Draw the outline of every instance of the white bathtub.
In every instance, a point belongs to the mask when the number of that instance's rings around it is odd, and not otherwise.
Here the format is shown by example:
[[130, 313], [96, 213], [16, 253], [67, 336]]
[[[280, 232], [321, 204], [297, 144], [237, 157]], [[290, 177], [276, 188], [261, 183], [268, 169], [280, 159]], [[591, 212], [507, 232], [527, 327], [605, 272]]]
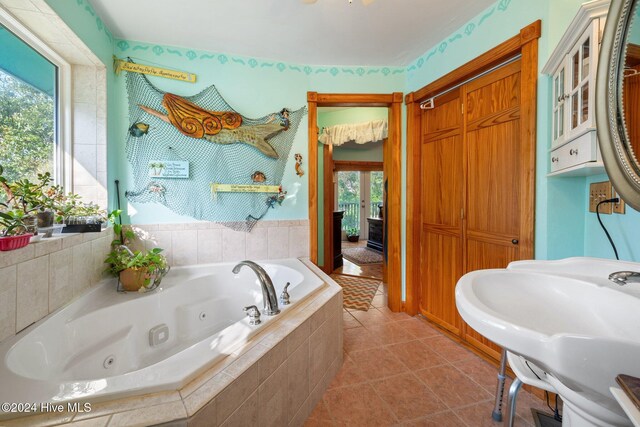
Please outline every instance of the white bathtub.
[[[254, 304], [263, 312], [262, 292], [255, 273], [245, 266], [237, 276], [231, 272], [235, 263], [226, 263], [173, 268], [163, 281], [161, 289], [147, 294], [117, 294], [113, 280], [101, 284], [66, 307], [54, 313], [12, 338], [0, 343], [2, 362], [0, 366], [0, 402], [41, 402], [95, 401], [180, 388], [204, 369], [230, 354], [265, 326], [286, 317], [287, 311], [326, 285], [299, 260], [280, 260], [261, 263], [272, 279], [278, 296], [288, 281], [291, 305], [280, 306], [282, 312], [276, 316], [262, 316], [260, 326], [250, 326], [242, 307]], [[150, 344], [150, 329], [163, 324], [169, 328], [168, 340], [156, 346]]]

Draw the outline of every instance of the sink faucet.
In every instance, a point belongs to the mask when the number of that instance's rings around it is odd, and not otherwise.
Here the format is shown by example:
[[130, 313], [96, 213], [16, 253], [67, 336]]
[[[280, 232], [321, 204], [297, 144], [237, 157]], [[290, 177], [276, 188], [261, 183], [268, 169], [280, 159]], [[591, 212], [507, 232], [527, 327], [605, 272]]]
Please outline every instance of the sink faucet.
[[232, 271], [234, 274], [238, 274], [242, 267], [247, 266], [255, 272], [261, 285], [264, 303], [264, 314], [271, 316], [276, 315], [281, 312], [280, 311], [275, 290], [271, 279], [265, 270], [255, 262], [249, 260], [245, 260], [237, 264]]
[[640, 283], [640, 272], [624, 271], [618, 271], [620, 272], [615, 272], [609, 275], [609, 280], [621, 286], [623, 286], [629, 283]]

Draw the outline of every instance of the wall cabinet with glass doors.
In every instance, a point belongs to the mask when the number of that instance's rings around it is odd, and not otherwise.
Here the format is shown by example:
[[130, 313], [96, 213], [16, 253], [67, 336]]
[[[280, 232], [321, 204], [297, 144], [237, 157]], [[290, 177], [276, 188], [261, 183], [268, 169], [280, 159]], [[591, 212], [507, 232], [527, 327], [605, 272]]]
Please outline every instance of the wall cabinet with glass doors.
[[595, 106], [595, 88], [599, 46], [608, 8], [609, 1], [601, 0], [583, 4], [544, 68], [543, 73], [552, 75], [551, 120], [550, 175], [588, 175], [604, 172], [596, 137]]

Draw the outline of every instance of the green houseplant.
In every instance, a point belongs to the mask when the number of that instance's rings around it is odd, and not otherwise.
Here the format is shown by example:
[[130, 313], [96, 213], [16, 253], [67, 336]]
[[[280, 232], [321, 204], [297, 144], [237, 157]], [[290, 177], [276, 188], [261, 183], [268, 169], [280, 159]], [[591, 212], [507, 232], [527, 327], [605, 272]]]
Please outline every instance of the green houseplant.
[[166, 259], [162, 254], [163, 248], [154, 248], [146, 252], [140, 251], [132, 251], [126, 246], [135, 236], [132, 230], [123, 228], [117, 221], [121, 214], [120, 209], [109, 213], [108, 220], [113, 224], [115, 237], [111, 245], [111, 250], [104, 262], [109, 264], [108, 272], [119, 278], [123, 290], [144, 292], [155, 288], [160, 282], [169, 269]]
[[24, 222], [24, 212], [19, 209], [11, 209], [6, 203], [0, 203], [0, 205], [5, 209], [0, 211], [0, 251], [5, 251], [17, 249], [26, 246], [29, 242], [32, 235], [31, 233], [27, 233], [27, 229]]
[[347, 240], [350, 242], [358, 242], [359, 240], [359, 229], [355, 228], [356, 227], [352, 227], [347, 229], [346, 236], [347, 234]]

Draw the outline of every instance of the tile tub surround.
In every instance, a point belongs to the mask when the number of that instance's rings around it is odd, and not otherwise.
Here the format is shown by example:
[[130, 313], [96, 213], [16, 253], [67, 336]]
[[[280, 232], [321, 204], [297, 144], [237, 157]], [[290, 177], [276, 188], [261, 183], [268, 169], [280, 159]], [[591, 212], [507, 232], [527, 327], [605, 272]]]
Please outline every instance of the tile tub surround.
[[98, 233], [68, 234], [39, 241], [17, 250], [0, 252], [0, 341], [15, 334], [76, 298], [86, 290], [106, 277], [104, 273], [106, 266], [103, 262], [109, 252], [113, 234], [111, 228]]
[[259, 221], [250, 233], [234, 231], [222, 223], [210, 222], [201, 222], [170, 224], [135, 224], [131, 226], [137, 237], [137, 242], [130, 245], [132, 249], [149, 249], [155, 247], [162, 247], [170, 265], [179, 266], [241, 260], [246, 259], [261, 260], [309, 257], [309, 224], [308, 220], [284, 220], [280, 221]]
[[343, 364], [342, 292], [339, 286], [307, 260], [302, 260], [310, 269], [327, 283], [299, 306], [285, 313], [279, 321], [269, 325], [234, 353], [201, 373], [179, 390], [136, 396], [93, 404], [91, 412], [75, 413], [41, 414], [2, 422], [2, 426], [31, 426], [76, 425], [117, 426], [150, 425], [166, 423], [173, 425], [206, 426], [259, 425], [259, 421], [272, 426], [302, 426]]

